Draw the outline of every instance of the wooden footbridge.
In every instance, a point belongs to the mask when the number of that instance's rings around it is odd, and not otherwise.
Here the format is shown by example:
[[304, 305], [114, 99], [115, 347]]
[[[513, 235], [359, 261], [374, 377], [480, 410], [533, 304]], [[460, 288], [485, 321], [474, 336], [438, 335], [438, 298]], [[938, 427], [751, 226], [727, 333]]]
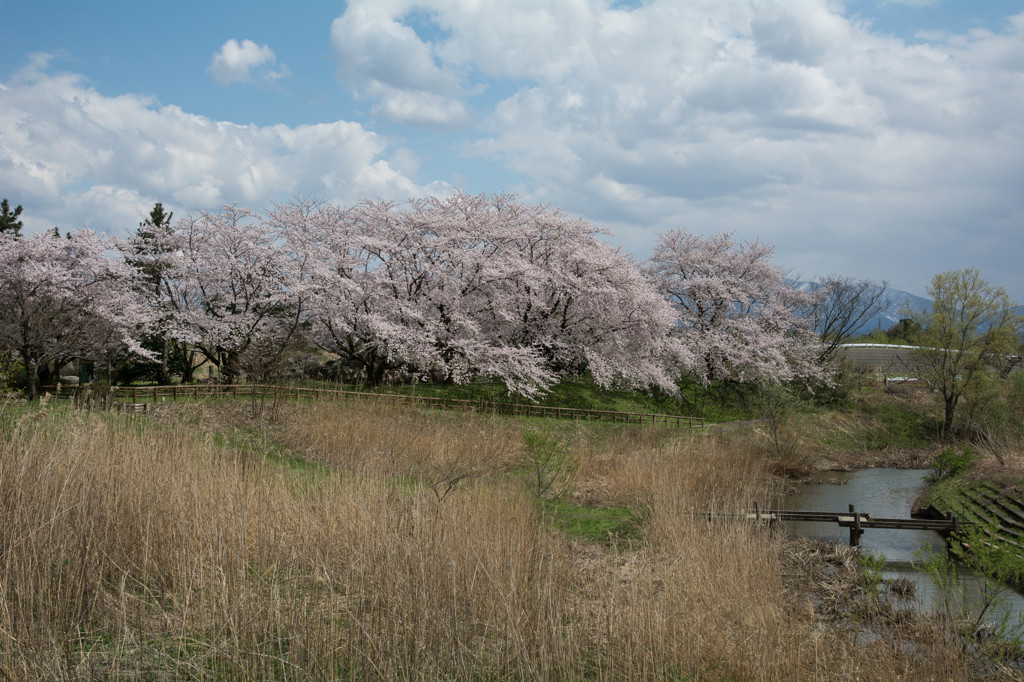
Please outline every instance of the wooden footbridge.
[[850, 504], [848, 512], [829, 512], [782, 510], [761, 510], [755, 503], [755, 509], [734, 514], [708, 514], [709, 518], [725, 518], [767, 524], [785, 521], [832, 523], [849, 529], [851, 546], [859, 546], [865, 529], [871, 528], [913, 530], [931, 530], [947, 535], [956, 535], [962, 528], [973, 524], [960, 519], [955, 515], [948, 515], [944, 518], [935, 519], [913, 518], [887, 518], [873, 517], [870, 513], [857, 512], [854, 505]]

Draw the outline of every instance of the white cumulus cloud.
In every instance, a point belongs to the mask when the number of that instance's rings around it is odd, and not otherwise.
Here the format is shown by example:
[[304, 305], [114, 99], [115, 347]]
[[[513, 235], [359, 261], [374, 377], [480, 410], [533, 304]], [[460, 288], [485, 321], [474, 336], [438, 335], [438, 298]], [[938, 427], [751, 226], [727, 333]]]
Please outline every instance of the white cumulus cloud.
[[462, 125], [470, 121], [472, 117], [464, 102], [426, 92], [403, 90], [384, 89], [381, 93], [379, 103], [374, 106], [373, 113], [395, 122], [413, 125], [425, 125], [443, 127], [452, 127]]
[[282, 124], [269, 126], [243, 125], [213, 120], [137, 95], [106, 96], [91, 88], [81, 75], [40, 70], [38, 61], [0, 86], [0, 187], [25, 207], [25, 223], [31, 230], [82, 225], [117, 232], [131, 231], [157, 200], [178, 212], [199, 209], [215, 210], [230, 202], [264, 209], [273, 201], [286, 201], [297, 195], [312, 195], [347, 205], [367, 196], [403, 199], [426, 192], [407, 175], [389, 164], [388, 159], [409, 157], [386, 140], [355, 122], [339, 121], [291, 127]]
[[1024, 209], [1017, 184], [1024, 172], [1024, 14], [1008, 18], [1001, 30], [903, 39], [880, 32], [833, 0], [650, 0], [634, 6], [604, 1], [485, 3], [474, 0], [351, 0], [331, 30], [342, 82], [375, 101], [374, 114], [394, 120], [458, 120], [464, 109], [476, 112], [464, 125], [480, 121], [462, 148], [463, 153], [496, 162], [528, 179], [521, 188], [530, 199], [547, 200], [610, 225], [627, 248], [643, 254], [659, 230], [682, 226], [699, 232], [731, 230], [777, 243], [779, 260], [809, 275], [827, 271], [885, 278], [920, 290], [936, 271], [986, 265], [1000, 284], [1024, 293], [1024, 276], [1012, 262], [1024, 249], [1024, 232], [1006, 227], [1020, 222]]
[[274, 69], [277, 60], [273, 51], [266, 45], [260, 45], [246, 38], [240, 42], [234, 39], [229, 39], [224, 43], [219, 52], [215, 53], [208, 69], [213, 78], [225, 86], [235, 82], [250, 82], [257, 79], [264, 80], [276, 80], [290, 74], [287, 68], [284, 64]]
[[432, 43], [422, 40], [413, 29], [400, 21], [402, 8], [383, 4], [354, 2], [350, 4], [345, 13], [334, 21], [331, 28], [331, 43], [336, 53], [338, 76], [357, 96], [376, 99], [375, 114], [397, 122], [441, 126], [454, 126], [466, 123], [471, 117], [462, 99], [474, 90], [463, 85], [464, 76], [457, 64], [441, 63]]

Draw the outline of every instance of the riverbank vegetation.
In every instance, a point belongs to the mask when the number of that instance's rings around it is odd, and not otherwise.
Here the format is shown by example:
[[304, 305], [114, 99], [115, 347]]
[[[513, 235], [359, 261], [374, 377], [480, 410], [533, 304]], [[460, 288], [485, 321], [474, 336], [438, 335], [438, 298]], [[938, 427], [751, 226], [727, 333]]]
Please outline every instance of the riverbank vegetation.
[[677, 677], [740, 679], [954, 678], [1012, 675], [1011, 663], [971, 644], [944, 622], [872, 604], [879, 594], [860, 585], [856, 560], [844, 552], [791, 542], [784, 535], [736, 523], [705, 521], [703, 511], [741, 508], [779, 492], [774, 449], [756, 430], [720, 433], [532, 420], [415, 410], [379, 404], [329, 403], [285, 406], [256, 420], [247, 404], [227, 402], [162, 405], [144, 417], [72, 410], [55, 404], [4, 407], [0, 445], [0, 594], [0, 676], [12, 679], [173, 678], [208, 679], [443, 678], [619, 679]]

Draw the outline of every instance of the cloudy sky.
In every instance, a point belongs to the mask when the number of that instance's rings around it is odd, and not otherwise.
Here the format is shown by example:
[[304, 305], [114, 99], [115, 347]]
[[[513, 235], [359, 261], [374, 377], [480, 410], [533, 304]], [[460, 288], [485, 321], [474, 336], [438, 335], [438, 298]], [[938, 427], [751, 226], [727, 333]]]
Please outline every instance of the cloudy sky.
[[888, 280], [896, 288], [922, 294], [934, 273], [971, 266], [1024, 301], [1024, 0], [549, 0], [387, 0], [276, 2], [0, 1], [0, 195], [25, 206], [24, 221], [31, 230], [86, 225], [120, 235], [134, 230], [157, 200], [179, 214], [234, 203], [260, 209], [301, 195], [348, 204], [365, 197], [401, 200], [428, 193], [513, 191], [529, 202], [549, 203], [613, 230], [613, 242], [645, 258], [658, 233], [678, 226], [699, 234], [727, 231], [776, 244], [776, 265], [801, 276], [837, 274]]

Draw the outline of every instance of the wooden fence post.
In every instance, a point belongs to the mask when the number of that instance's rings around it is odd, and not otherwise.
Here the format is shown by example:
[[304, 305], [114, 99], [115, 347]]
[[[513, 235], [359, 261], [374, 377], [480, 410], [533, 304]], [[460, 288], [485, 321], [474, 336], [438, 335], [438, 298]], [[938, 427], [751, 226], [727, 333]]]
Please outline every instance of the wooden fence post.
[[853, 504], [849, 504], [849, 511], [853, 516], [853, 522], [850, 527], [850, 546], [860, 546], [861, 542], [861, 537], [863, 530], [861, 526], [860, 517], [857, 513]]

